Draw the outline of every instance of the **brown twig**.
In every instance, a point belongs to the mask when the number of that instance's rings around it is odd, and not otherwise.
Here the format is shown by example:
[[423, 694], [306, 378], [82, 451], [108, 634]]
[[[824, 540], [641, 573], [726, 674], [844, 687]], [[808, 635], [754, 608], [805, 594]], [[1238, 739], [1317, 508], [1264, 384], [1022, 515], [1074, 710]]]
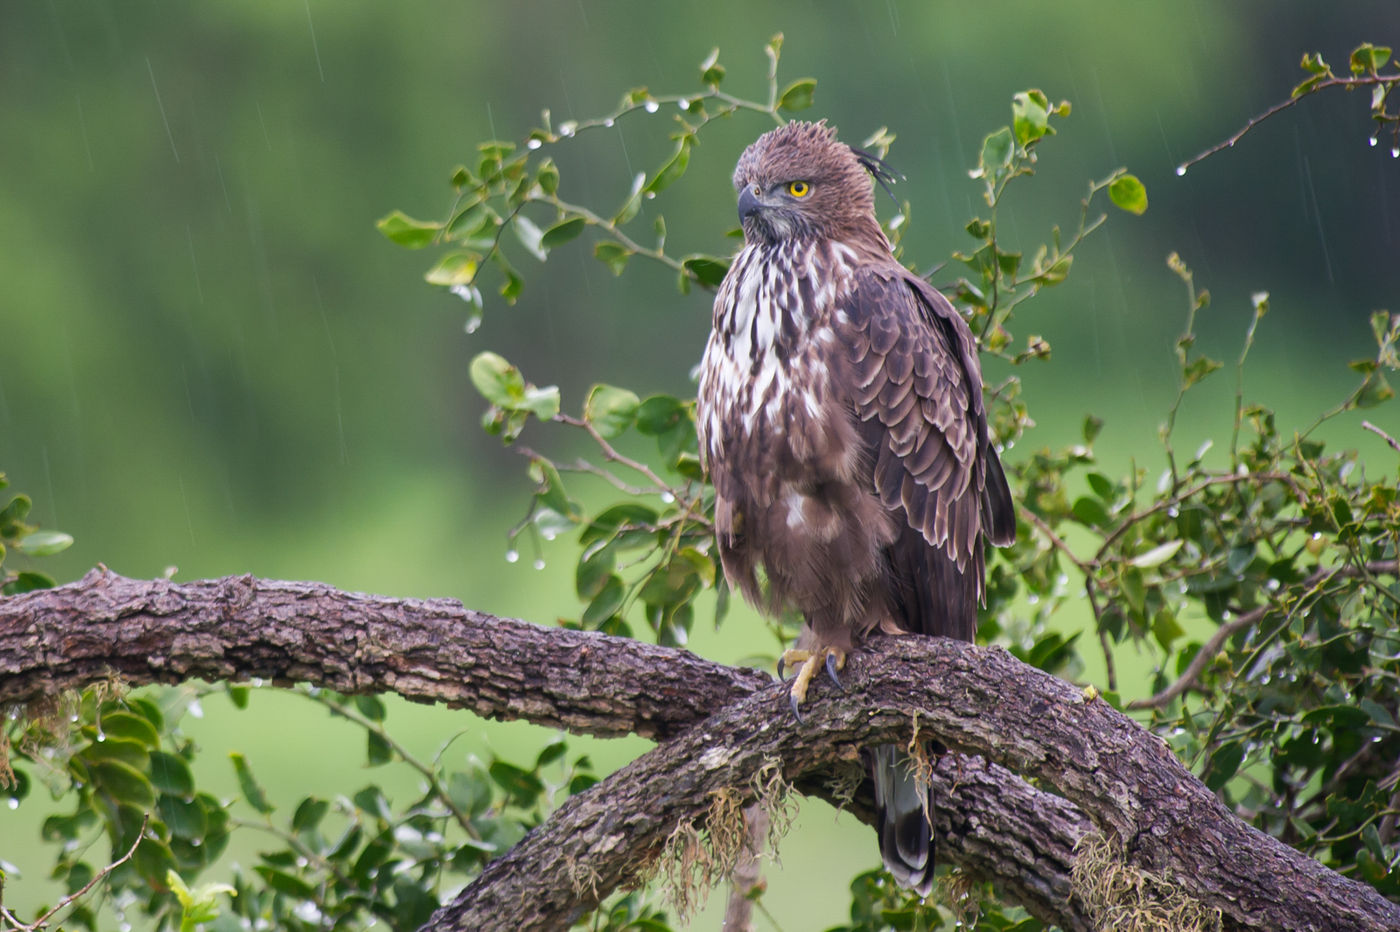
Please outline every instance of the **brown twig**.
[[1385, 440], [1386, 443], [1397, 452], [1400, 452], [1400, 442], [1380, 428], [1368, 421], [1363, 421], [1361, 425], [1363, 429], [1373, 432]]
[[1395, 84], [1398, 76], [1367, 75], [1359, 77], [1347, 78], [1334, 77], [1321, 81], [1303, 93], [1276, 104], [1259, 114], [1249, 119], [1243, 127], [1234, 134], [1179, 165], [1176, 170], [1178, 176], [1183, 176], [1190, 167], [1223, 150], [1232, 147], [1257, 125], [1277, 114], [1293, 106], [1306, 97], [1331, 87], [1346, 87], [1350, 88], [1384, 84]]
[[[1179, 678], [1163, 690], [1150, 697], [1131, 701], [1126, 706], [1127, 710], [1159, 709], [1194, 686], [1203, 672], [1234, 634], [1258, 623], [1273, 606], [1264, 605], [1252, 609], [1220, 627], [1197, 652]], [[1345, 566], [1328, 570], [1317, 569], [1305, 582], [1304, 587], [1310, 588], [1331, 577], [1342, 576], [1354, 578], [1370, 574], [1397, 574], [1400, 570], [1395, 562], [1377, 562], [1358, 567]]]
[[133, 857], [135, 851], [145, 836], [145, 832], [150, 820], [150, 813], [143, 815], [141, 826], [135, 840], [125, 854], [99, 871], [80, 889], [66, 896], [31, 924], [23, 924], [8, 910], [0, 906], [0, 916], [15, 926], [16, 932], [37, 932], [45, 927], [51, 918], [74, 903], [115, 870]]

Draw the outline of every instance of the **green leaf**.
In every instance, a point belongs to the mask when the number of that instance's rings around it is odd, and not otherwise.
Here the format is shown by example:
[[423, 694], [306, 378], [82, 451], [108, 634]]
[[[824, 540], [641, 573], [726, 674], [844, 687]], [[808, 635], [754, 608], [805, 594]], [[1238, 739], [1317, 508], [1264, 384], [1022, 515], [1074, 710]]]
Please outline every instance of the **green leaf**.
[[1133, 174], [1122, 174], [1109, 184], [1109, 196], [1113, 203], [1121, 209], [1136, 215], [1142, 215], [1148, 208], [1148, 198], [1144, 184]]
[[547, 251], [542, 245], [542, 238], [544, 234], [536, 224], [522, 214], [516, 214], [512, 226], [519, 241], [531, 255], [542, 262], [547, 260]]
[[330, 805], [328, 801], [315, 797], [307, 797], [298, 806], [292, 820], [292, 828], [294, 832], [305, 832], [313, 830], [318, 827], [321, 821], [329, 811]]
[[682, 265], [685, 271], [689, 273], [703, 286], [713, 288], [718, 286], [722, 281], [729, 268], [728, 260], [701, 254], [692, 254], [682, 259]]
[[1017, 141], [1024, 147], [1053, 132], [1048, 125], [1049, 104], [1045, 94], [1037, 89], [1027, 90], [1013, 95], [1013, 127]]
[[506, 792], [512, 804], [527, 809], [533, 807], [544, 791], [544, 785], [537, 776], [505, 761], [497, 759], [490, 764], [488, 771], [493, 781]]
[[803, 78], [795, 81], [787, 86], [779, 96], [777, 109], [792, 112], [800, 111], [812, 107], [814, 100], [814, 94], [817, 82], [815, 78]]
[[665, 163], [644, 189], [645, 194], [656, 194], [668, 187], [681, 177], [687, 169], [694, 137], [688, 134], [681, 137], [677, 149], [670, 159]]
[[480, 256], [470, 252], [454, 252], [443, 255], [423, 277], [429, 284], [446, 287], [458, 285], [469, 285], [475, 280], [479, 267]]
[[94, 762], [89, 766], [89, 773], [95, 786], [121, 804], [125, 804], [144, 811], [154, 805], [156, 797], [155, 791], [149, 779], [135, 768], [121, 760], [107, 759]]
[[355, 707], [361, 715], [373, 722], [381, 722], [385, 720], [387, 714], [384, 704], [378, 696], [372, 695], [355, 695], [352, 700]]
[[433, 243], [441, 229], [441, 224], [435, 222], [419, 221], [409, 217], [397, 209], [378, 220], [376, 225], [380, 232], [392, 241], [407, 248], [417, 249], [425, 247]]
[[680, 399], [670, 395], [659, 394], [650, 396], [642, 402], [637, 412], [636, 423], [639, 432], [652, 436], [659, 436], [669, 431], [685, 420], [687, 415], [686, 406]]
[[1394, 397], [1394, 392], [1381, 372], [1377, 371], [1369, 375], [1355, 396], [1355, 406], [1363, 409], [1376, 406]]
[[229, 756], [233, 764], [241, 791], [249, 804], [258, 812], [264, 814], [270, 813], [275, 809], [267, 800], [263, 790], [254, 777], [244, 755], [238, 752], [230, 752]]
[[1176, 539], [1159, 545], [1133, 558], [1130, 562], [1132, 566], [1142, 569], [1155, 567], [1169, 560], [1184, 544], [1184, 540]]
[[203, 807], [195, 800], [187, 802], [182, 798], [168, 794], [162, 794], [156, 803], [156, 812], [160, 819], [176, 838], [202, 841], [208, 830], [208, 820]]
[[561, 403], [558, 386], [537, 387], [532, 385], [527, 387], [518, 408], [533, 414], [542, 421], [550, 421], [559, 413]]
[[193, 775], [188, 764], [184, 759], [172, 754], [158, 750], [150, 752], [149, 769], [151, 780], [157, 790], [181, 798], [191, 797], [194, 793], [195, 783]]
[[1076, 499], [1071, 508], [1071, 515], [1080, 523], [1090, 527], [1103, 527], [1109, 524], [1110, 518], [1102, 502], [1097, 499], [1085, 496]]
[[1328, 79], [1331, 75], [1323, 74], [1318, 74], [1310, 77], [1301, 82], [1292, 89], [1289, 97], [1295, 99], [1310, 93], [1317, 88], [1320, 84]]
[[498, 354], [487, 351], [477, 355], [470, 364], [469, 374], [474, 386], [490, 402], [503, 408], [513, 408], [523, 399], [525, 392], [525, 383], [520, 371]]
[[618, 213], [613, 220], [614, 225], [620, 226], [628, 222], [636, 216], [640, 209], [642, 197], [646, 185], [647, 175], [643, 172], [638, 172], [634, 177], [632, 185], [628, 195]]
[[540, 241], [540, 246], [547, 251], [578, 237], [583, 231], [586, 225], [586, 220], [582, 217], [574, 217], [556, 224], [544, 232]]
[[367, 741], [367, 764], [372, 767], [390, 762], [393, 758], [393, 751], [389, 743], [379, 731], [371, 729], [366, 731]]
[[1240, 741], [1229, 741], [1221, 746], [1212, 753], [1205, 773], [1202, 778], [1208, 788], [1217, 792], [1235, 775], [1244, 759], [1245, 749]]
[[595, 246], [594, 251], [595, 257], [604, 263], [615, 276], [621, 276], [632, 254], [631, 250], [619, 243], [611, 241], [599, 241]]
[[608, 576], [605, 584], [586, 608], [580, 621], [584, 629], [595, 630], [603, 623], [617, 614], [625, 601], [626, 589], [621, 578], [614, 574]]
[[1116, 496], [1116, 491], [1111, 481], [1101, 473], [1091, 472], [1086, 475], [1086, 480], [1094, 494], [1106, 502], [1111, 502]]
[[1391, 56], [1392, 48], [1383, 46], [1375, 46], [1370, 43], [1364, 43], [1353, 51], [1350, 57], [1350, 69], [1353, 75], [1374, 74], [1388, 62]]
[[985, 137], [979, 160], [979, 176], [990, 179], [995, 177], [1010, 165], [1014, 149], [1012, 133], [1010, 127], [1003, 127]]
[[1321, 54], [1316, 52], [1314, 53], [1305, 53], [1302, 58], [1301, 67], [1313, 74], [1325, 74], [1330, 71], [1330, 67], [1326, 63]]
[[657, 519], [657, 513], [654, 509], [636, 502], [624, 502], [609, 508], [600, 514], [585, 528], [580, 537], [580, 543], [586, 547], [593, 542], [612, 538], [623, 528], [629, 526], [639, 526], [648, 527], [654, 525]]
[[540, 751], [534, 768], [538, 770], [560, 759], [568, 750], [567, 742], [561, 737], [556, 737]]
[[34, 531], [17, 541], [14, 545], [17, 550], [21, 550], [30, 556], [37, 557], [49, 556], [65, 550], [72, 545], [74, 541], [72, 537], [66, 533], [54, 531]]
[[717, 47], [712, 49], [708, 56], [703, 60], [700, 66], [702, 83], [712, 87], [717, 87], [721, 82], [725, 74], [725, 68], [718, 64], [719, 48]]
[[1195, 359], [1182, 368], [1183, 388], [1189, 387], [1201, 381], [1212, 373], [1222, 368], [1223, 364], [1216, 360], [1203, 356]]
[[600, 383], [592, 388], [585, 405], [584, 417], [603, 437], [614, 437], [626, 431], [634, 422], [640, 403], [639, 397], [630, 390]]
[[546, 158], [540, 162], [536, 172], [536, 181], [546, 194], [553, 195], [557, 192], [560, 176], [558, 169], [552, 159]]
[[103, 713], [96, 723], [101, 729], [100, 733], [109, 738], [121, 738], [137, 741], [149, 748], [159, 748], [160, 739], [155, 726], [145, 717], [128, 712], [118, 711]]
[[315, 895], [315, 887], [306, 881], [288, 873], [263, 865], [258, 865], [253, 868], [263, 879], [272, 890], [288, 895], [299, 900], [312, 900]]

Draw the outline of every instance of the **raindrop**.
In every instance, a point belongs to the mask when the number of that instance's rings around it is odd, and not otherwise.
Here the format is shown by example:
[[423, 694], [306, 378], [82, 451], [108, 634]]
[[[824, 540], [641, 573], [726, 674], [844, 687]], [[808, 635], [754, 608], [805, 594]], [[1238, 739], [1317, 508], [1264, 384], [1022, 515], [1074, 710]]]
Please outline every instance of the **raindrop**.
[[659, 105], [657, 101], [653, 100], [647, 100], [644, 105], [644, 109], [649, 113], [656, 113], [659, 109]]
[[1172, 518], [1177, 518], [1180, 514], [1179, 509], [1175, 506], [1170, 506], [1167, 511], [1168, 516]]
[[69, 718], [71, 723], [75, 723], [79, 721], [79, 716], [76, 714], [72, 714]]
[[1400, 146], [1396, 146], [1391, 149], [1390, 153], [1392, 158], [1400, 158]]
[[1180, 177], [1185, 175], [1187, 171], [1187, 166], [1183, 164], [1176, 167], [1176, 175]]
[[471, 317], [466, 322], [464, 326], [465, 332], [470, 335], [475, 333], [479, 330], [482, 323], [482, 317]]
[[537, 138], [530, 138], [526, 144], [528, 150], [538, 150], [542, 145], [541, 140]]
[[563, 124], [559, 127], [559, 134], [564, 137], [573, 137], [577, 128], [577, 121], [570, 121]]
[[655, 198], [655, 191], [648, 191], [643, 195], [646, 199], [650, 200]]
[[690, 101], [686, 98], [682, 97], [677, 102], [679, 108], [683, 111], [687, 111], [690, 105]]
[[1378, 144], [1378, 137], [1373, 135], [1373, 136], [1369, 138], [1368, 142], [1371, 147], [1376, 147]]
[[663, 503], [670, 504], [675, 502], [675, 497], [671, 492], [667, 491], [662, 493], [660, 497]]
[[188, 839], [188, 843], [193, 847], [199, 847], [202, 843], [202, 839], [196, 837]]
[[17, 809], [19, 805], [19, 799], [15, 797], [10, 797], [7, 802], [8, 807], [12, 810]]
[[191, 701], [188, 707], [188, 712], [193, 718], [200, 719], [202, 718], [204, 713], [202, 708], [202, 704], [197, 699]]
[[544, 558], [537, 558], [533, 564], [534, 569], [539, 570], [543, 570], [546, 564]]
[[505, 553], [505, 558], [508, 563], [516, 563], [519, 559], [519, 553], [514, 549], [510, 549]]
[[106, 741], [107, 737], [103, 731], [99, 728], [96, 734], [95, 739], [99, 744]]
[[552, 529], [546, 529], [541, 532], [543, 539], [547, 541], [552, 541], [556, 539], [557, 533]]
[[606, 127], [610, 128], [614, 126], [616, 122], [610, 117], [605, 119], [603, 125]]

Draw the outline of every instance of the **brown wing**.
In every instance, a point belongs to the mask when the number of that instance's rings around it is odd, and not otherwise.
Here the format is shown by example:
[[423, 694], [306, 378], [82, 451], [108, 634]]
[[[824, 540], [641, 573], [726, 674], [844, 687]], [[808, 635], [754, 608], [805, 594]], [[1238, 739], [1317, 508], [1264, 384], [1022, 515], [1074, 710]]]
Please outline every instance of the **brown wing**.
[[973, 640], [984, 575], [983, 538], [1002, 546], [1014, 539], [1015, 523], [1010, 493], [997, 456], [989, 442], [975, 342], [965, 323], [942, 295], [901, 268], [893, 266], [861, 271], [846, 311], [844, 343], [847, 348], [851, 398], [872, 456], [872, 483], [887, 509], [904, 514], [905, 526], [887, 554], [896, 596], [909, 630]]

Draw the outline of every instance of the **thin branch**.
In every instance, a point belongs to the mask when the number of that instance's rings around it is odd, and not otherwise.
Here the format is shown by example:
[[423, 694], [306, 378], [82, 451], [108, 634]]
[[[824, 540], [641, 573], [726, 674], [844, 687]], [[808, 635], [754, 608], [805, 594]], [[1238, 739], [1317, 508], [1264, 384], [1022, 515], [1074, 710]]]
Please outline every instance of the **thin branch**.
[[80, 889], [66, 896], [53, 907], [29, 925], [22, 924], [7, 910], [2, 910], [6, 919], [15, 924], [17, 932], [35, 932], [44, 928], [52, 917], [67, 908], [90, 891], [120, 866], [132, 858], [137, 848], [144, 839], [150, 819], [150, 813], [143, 814], [141, 826], [133, 843], [123, 856], [102, 868]]
[[1368, 421], [1363, 420], [1361, 425], [1363, 429], [1373, 432], [1382, 438], [1391, 448], [1400, 454], [1400, 442], [1380, 428]]
[[1242, 128], [1232, 135], [1179, 165], [1176, 171], [1179, 176], [1184, 175], [1190, 167], [1219, 152], [1232, 147], [1249, 132], [1259, 124], [1283, 111], [1292, 107], [1306, 97], [1331, 87], [1356, 87], [1383, 84], [1395, 84], [1400, 76], [1367, 75], [1359, 77], [1347, 78], [1332, 77], [1319, 82], [1304, 93], [1292, 96], [1249, 119]]
[[[1255, 608], [1220, 626], [1207, 642], [1201, 647], [1178, 679], [1161, 691], [1150, 697], [1131, 701], [1126, 706], [1130, 711], [1161, 708], [1186, 691], [1194, 687], [1202, 674], [1233, 635], [1258, 623], [1275, 605], [1264, 605]], [[1347, 566], [1325, 570], [1318, 569], [1305, 580], [1304, 586], [1309, 589], [1330, 578], [1340, 576], [1355, 578], [1370, 574], [1384, 574], [1395, 575], [1400, 569], [1396, 563], [1376, 562], [1360, 567]]]

